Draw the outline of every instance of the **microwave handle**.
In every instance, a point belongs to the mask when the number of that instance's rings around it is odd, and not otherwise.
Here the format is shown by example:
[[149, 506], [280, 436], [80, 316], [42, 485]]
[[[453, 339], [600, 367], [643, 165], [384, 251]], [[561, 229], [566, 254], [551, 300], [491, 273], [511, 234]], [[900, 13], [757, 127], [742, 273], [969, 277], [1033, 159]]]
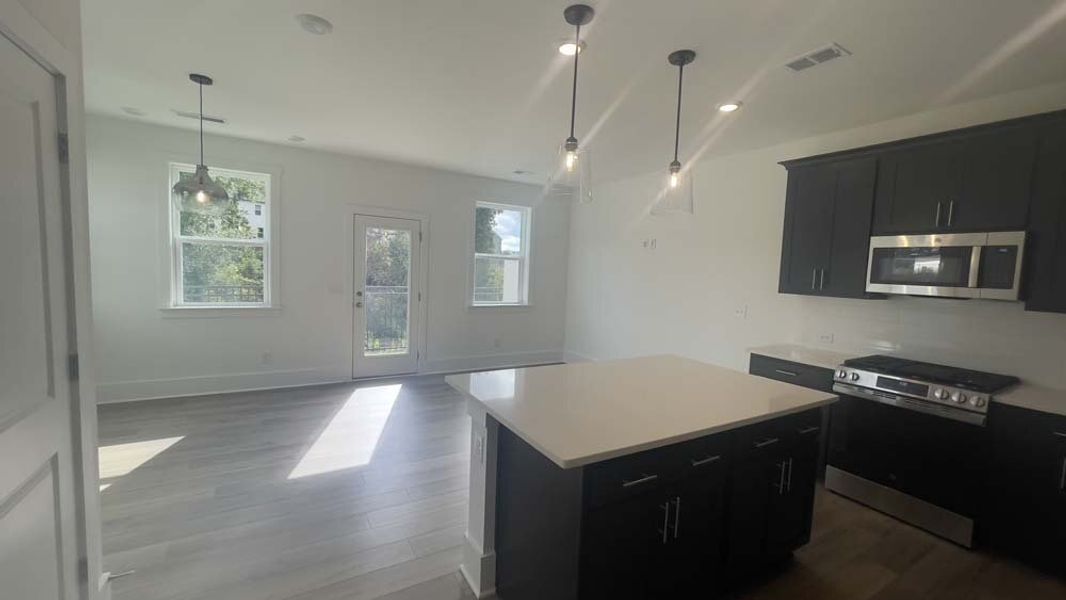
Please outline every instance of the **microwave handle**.
[[984, 247], [979, 245], [972, 246], [970, 269], [969, 268], [969, 274], [968, 287], [975, 289], [978, 287], [982, 254]]

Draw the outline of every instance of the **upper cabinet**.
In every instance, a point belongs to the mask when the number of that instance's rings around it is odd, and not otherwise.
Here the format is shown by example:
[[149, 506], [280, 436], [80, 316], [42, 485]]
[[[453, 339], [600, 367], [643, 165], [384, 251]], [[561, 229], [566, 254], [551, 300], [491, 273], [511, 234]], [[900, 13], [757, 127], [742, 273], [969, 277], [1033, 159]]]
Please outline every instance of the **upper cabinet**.
[[865, 278], [871, 217], [878, 163], [873, 156], [855, 159], [816, 162], [810, 164], [788, 163], [789, 174], [779, 288], [782, 293], [859, 298], [865, 297]]
[[1026, 227], [1036, 145], [1036, 134], [1032, 125], [1015, 125], [988, 130], [973, 130], [940, 136], [930, 140], [911, 143], [903, 142], [896, 148], [886, 149], [880, 156], [880, 175], [877, 187], [873, 235], [889, 235], [944, 232], [1019, 230]]
[[1026, 260], [1023, 272], [1027, 310], [1066, 313], [1066, 117], [1050, 123], [1041, 128], [1033, 182], [1033, 189]]

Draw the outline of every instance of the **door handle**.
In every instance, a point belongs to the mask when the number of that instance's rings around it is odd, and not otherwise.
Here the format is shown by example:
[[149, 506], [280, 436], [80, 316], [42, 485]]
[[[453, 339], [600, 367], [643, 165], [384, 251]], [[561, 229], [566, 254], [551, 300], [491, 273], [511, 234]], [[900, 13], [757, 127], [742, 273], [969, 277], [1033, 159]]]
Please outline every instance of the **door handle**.
[[937, 205], [935, 223], [936, 227], [939, 227], [940, 225], [942, 209], [942, 202], [938, 201]]
[[955, 200], [949, 201], [949, 206], [947, 220], [947, 226], [950, 227], [953, 225], [953, 216]]
[[823, 268], [824, 269], [820, 269], [820, 275], [819, 290], [824, 290], [825, 273], [825, 269]]
[[779, 442], [779, 438], [767, 438], [767, 439], [754, 443], [754, 447], [759, 449], [764, 448], [770, 446]]
[[681, 498], [677, 496], [674, 501], [675, 506], [674, 513], [673, 536], [676, 540], [679, 536], [679, 522], [680, 514]]
[[662, 528], [658, 530], [662, 535], [662, 544], [664, 545], [668, 543], [669, 524], [671, 502], [668, 501], [660, 506], [664, 512], [664, 519]]
[[722, 457], [719, 455], [713, 455], [715, 456], [710, 456], [700, 459], [690, 459], [691, 467], [698, 467], [718, 461]]
[[622, 487], [627, 488], [647, 483], [654, 481], [658, 479], [658, 475], [653, 474], [649, 475], [645, 473], [641, 478], [634, 480], [623, 480]]

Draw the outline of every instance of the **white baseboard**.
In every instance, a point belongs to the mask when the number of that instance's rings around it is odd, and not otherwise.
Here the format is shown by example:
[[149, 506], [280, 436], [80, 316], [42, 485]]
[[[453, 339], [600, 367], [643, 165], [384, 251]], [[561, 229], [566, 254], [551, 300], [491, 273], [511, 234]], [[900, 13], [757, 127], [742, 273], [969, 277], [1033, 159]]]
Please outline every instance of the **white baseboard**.
[[[348, 382], [352, 380], [349, 366], [330, 367], [238, 373], [165, 379], [120, 381], [100, 383], [97, 387], [97, 404], [105, 404], [142, 400], [276, 389]], [[558, 362], [563, 360], [563, 351], [542, 351], [452, 358], [424, 361], [417, 375], [452, 373], [473, 370], [516, 367]]]

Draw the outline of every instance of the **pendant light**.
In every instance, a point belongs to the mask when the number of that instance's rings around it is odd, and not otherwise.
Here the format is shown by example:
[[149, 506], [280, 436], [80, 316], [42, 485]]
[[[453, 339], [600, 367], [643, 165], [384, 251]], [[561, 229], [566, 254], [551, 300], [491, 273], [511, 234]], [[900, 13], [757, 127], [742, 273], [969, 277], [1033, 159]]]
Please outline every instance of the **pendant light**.
[[209, 176], [208, 167], [204, 164], [203, 115], [203, 87], [213, 85], [213, 80], [208, 76], [194, 73], [189, 75], [189, 79], [199, 85], [199, 96], [200, 108], [199, 112], [200, 124], [200, 159], [193, 177], [185, 179], [180, 178], [172, 189], [173, 194], [184, 200], [194, 197], [198, 204], [205, 205], [223, 202], [229, 199], [227, 192]]
[[[552, 187], [561, 186], [568, 188], [577, 194], [580, 201], [586, 202], [591, 200], [591, 172], [590, 157], [587, 150], [580, 147], [575, 134], [576, 106], [578, 75], [578, 60], [583, 51], [574, 51], [573, 56], [573, 71], [569, 136], [559, 149], [557, 163], [552, 179]], [[593, 7], [583, 4], [575, 4], [564, 9], [564, 20], [575, 28], [574, 48], [583, 49], [581, 37], [581, 27], [591, 22], [595, 13]]]
[[666, 187], [653, 207], [653, 213], [677, 213], [692, 214], [694, 210], [694, 203], [692, 181], [692, 176], [690, 172], [682, 172], [682, 165], [678, 158], [684, 67], [694, 61], [696, 56], [694, 51], [685, 49], [673, 52], [668, 57], [668, 63], [678, 67], [678, 80], [675, 128], [675, 139], [673, 160], [669, 165]]

